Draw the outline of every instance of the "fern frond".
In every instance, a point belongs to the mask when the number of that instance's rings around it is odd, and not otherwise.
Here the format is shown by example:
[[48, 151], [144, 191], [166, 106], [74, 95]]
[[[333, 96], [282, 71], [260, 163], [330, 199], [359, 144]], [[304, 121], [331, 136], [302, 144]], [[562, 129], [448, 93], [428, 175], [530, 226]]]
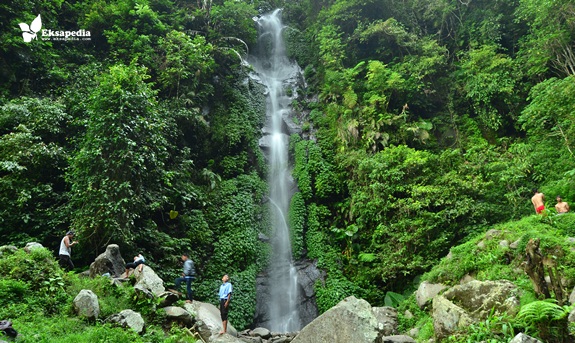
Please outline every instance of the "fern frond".
[[517, 316], [517, 319], [522, 321], [529, 325], [537, 323], [544, 321], [557, 320], [563, 319], [567, 313], [564, 308], [558, 305], [556, 299], [544, 299], [546, 300], [532, 302], [521, 307], [521, 308]]

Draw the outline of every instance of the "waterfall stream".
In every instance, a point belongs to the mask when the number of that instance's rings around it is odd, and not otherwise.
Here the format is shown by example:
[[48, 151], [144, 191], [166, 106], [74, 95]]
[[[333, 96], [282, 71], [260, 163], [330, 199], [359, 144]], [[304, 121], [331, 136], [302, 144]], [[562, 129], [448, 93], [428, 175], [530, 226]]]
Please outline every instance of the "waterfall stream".
[[298, 310], [298, 287], [297, 272], [293, 265], [292, 253], [290, 237], [290, 229], [286, 220], [291, 196], [291, 178], [288, 162], [288, 145], [289, 137], [284, 131], [285, 124], [283, 118], [290, 110], [291, 100], [284, 90], [285, 85], [287, 80], [300, 70], [297, 64], [290, 62], [286, 55], [282, 32], [284, 28], [280, 18], [281, 10], [276, 10], [272, 13], [260, 16], [255, 19], [259, 25], [260, 34], [258, 40], [258, 46], [261, 52], [250, 62], [268, 90], [267, 103], [268, 135], [268, 160], [269, 166], [268, 175], [270, 207], [272, 230], [272, 249], [268, 274], [269, 278], [269, 330], [277, 332], [292, 332], [300, 329], [300, 320]]

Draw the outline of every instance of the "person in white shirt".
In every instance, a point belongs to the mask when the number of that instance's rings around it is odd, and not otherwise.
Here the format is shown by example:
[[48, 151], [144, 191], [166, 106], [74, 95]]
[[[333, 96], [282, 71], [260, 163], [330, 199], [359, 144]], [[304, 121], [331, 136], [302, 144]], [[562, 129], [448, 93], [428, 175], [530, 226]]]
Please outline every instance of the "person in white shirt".
[[75, 232], [71, 230], [72, 231], [68, 231], [61, 241], [59, 251], [59, 262], [61, 267], [69, 271], [74, 269], [74, 265], [71, 259], [71, 247], [79, 242], [72, 240], [75, 235]]

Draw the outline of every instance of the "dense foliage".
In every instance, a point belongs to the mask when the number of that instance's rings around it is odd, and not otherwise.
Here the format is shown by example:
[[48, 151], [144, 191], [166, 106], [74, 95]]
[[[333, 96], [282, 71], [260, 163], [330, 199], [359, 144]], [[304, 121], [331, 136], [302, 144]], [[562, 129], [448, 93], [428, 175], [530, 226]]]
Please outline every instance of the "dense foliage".
[[[258, 233], [269, 234], [265, 203], [265, 159], [257, 145], [264, 119], [265, 98], [261, 85], [249, 78], [250, 68], [242, 59], [255, 44], [257, 31], [252, 17], [282, 6], [289, 56], [302, 65], [308, 86], [293, 103], [304, 134], [290, 138], [293, 172], [299, 191], [292, 199], [289, 218], [294, 256], [312, 258], [328, 273], [325, 282], [316, 284], [318, 306], [323, 312], [351, 293], [378, 305], [407, 291], [452, 247], [495, 224], [532, 214], [531, 189], [538, 188], [546, 194], [546, 207], [552, 209], [558, 193], [569, 203], [575, 201], [575, 96], [575, 6], [570, 0], [504, 0], [500, 1], [416, 0], [183, 1], [179, 0], [61, 1], [9, 2], [0, 4], [0, 19], [5, 25], [0, 35], [0, 230], [4, 245], [39, 241], [54, 252], [67, 229], [78, 230], [79, 245], [74, 247], [73, 258], [82, 269], [111, 243], [118, 243], [126, 257], [141, 251], [165, 281], [179, 275], [179, 254], [189, 250], [197, 266], [196, 296], [214, 303], [221, 275], [229, 273], [236, 289], [231, 321], [238, 329], [250, 326], [255, 306], [255, 277], [267, 265], [268, 246], [258, 241]], [[44, 40], [40, 32], [29, 44], [23, 41], [19, 23], [31, 23], [41, 13], [42, 29], [91, 31], [90, 40]], [[15, 299], [30, 286], [23, 280], [2, 281], [1, 288], [13, 290]]]

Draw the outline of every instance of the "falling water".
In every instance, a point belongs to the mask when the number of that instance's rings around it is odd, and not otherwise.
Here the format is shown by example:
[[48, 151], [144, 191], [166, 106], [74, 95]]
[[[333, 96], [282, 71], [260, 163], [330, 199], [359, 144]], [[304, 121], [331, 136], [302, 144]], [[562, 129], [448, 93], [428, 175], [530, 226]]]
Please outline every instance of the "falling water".
[[272, 242], [272, 253], [269, 269], [270, 300], [269, 307], [270, 330], [278, 332], [292, 332], [300, 329], [300, 322], [297, 305], [297, 292], [298, 286], [297, 273], [293, 265], [290, 237], [290, 230], [286, 219], [291, 195], [290, 190], [290, 174], [288, 168], [288, 136], [281, 130], [284, 126], [283, 115], [289, 111], [290, 99], [284, 92], [284, 83], [300, 69], [296, 64], [290, 62], [286, 55], [282, 34], [283, 28], [280, 17], [280, 9], [272, 13], [258, 17], [255, 21], [259, 24], [260, 34], [257, 46], [263, 47], [262, 51], [252, 64], [262, 80], [268, 89], [267, 110], [268, 125], [270, 130], [269, 141], [269, 194], [273, 233]]

